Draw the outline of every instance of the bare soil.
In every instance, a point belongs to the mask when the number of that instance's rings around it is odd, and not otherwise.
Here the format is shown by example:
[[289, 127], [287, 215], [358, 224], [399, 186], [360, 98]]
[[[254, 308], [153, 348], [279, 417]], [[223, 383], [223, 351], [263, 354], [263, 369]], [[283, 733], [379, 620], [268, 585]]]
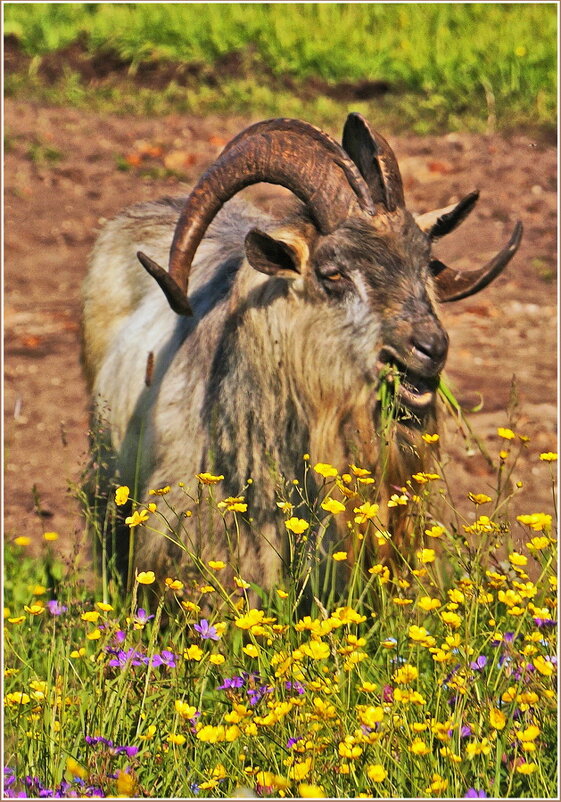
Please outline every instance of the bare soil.
[[[5, 536], [29, 535], [37, 545], [44, 530], [59, 531], [61, 551], [68, 551], [84, 528], [79, 509], [67, 486], [79, 478], [87, 453], [88, 400], [80, 366], [80, 286], [86, 270], [88, 254], [101, 223], [131, 202], [184, 192], [232, 136], [253, 120], [175, 116], [153, 119], [107, 116], [7, 99], [5, 106], [6, 140], [5, 181]], [[520, 133], [507, 137], [454, 134], [438, 137], [389, 136], [400, 162], [409, 208], [420, 212], [450, 204], [475, 188], [482, 190], [478, 207], [460, 229], [436, 248], [440, 258], [471, 270], [490, 258], [506, 242], [517, 219], [522, 219], [525, 231], [521, 249], [500, 279], [477, 296], [442, 307], [442, 317], [452, 339], [446, 374], [465, 408], [482, 407], [468, 416], [472, 427], [495, 460], [501, 446], [496, 427], [510, 425], [507, 413], [512, 380], [516, 376], [515, 430], [530, 438], [512, 477], [524, 483], [513, 504], [513, 512], [553, 512], [548, 466], [539, 461], [539, 452], [556, 450], [556, 263], [556, 148], [548, 142]], [[469, 450], [451, 422], [444, 450], [452, 496], [462, 509], [473, 515], [466, 492], [487, 492], [495, 485], [495, 475], [478, 451]], [[250, 193], [255, 201], [271, 205], [279, 191], [265, 185]]]

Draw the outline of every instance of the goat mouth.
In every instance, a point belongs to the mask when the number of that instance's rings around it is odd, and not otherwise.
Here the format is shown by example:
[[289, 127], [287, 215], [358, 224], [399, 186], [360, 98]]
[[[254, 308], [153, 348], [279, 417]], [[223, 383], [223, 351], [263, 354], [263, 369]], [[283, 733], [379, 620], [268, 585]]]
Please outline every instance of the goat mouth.
[[427, 410], [433, 402], [439, 379], [438, 375], [426, 377], [412, 371], [391, 353], [383, 351], [377, 363], [377, 367], [380, 378], [393, 387], [396, 398], [402, 406], [419, 414]]

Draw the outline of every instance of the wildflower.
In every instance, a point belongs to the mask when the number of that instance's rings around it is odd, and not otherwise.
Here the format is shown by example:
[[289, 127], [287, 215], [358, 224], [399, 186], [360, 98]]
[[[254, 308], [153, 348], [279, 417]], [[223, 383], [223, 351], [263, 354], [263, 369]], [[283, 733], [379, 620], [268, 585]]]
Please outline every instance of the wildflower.
[[308, 758], [300, 763], [295, 763], [289, 770], [288, 774], [291, 779], [297, 780], [302, 779], [308, 775], [310, 771], [312, 762], [312, 758]]
[[487, 659], [484, 655], [480, 655], [475, 661], [470, 662], [470, 669], [477, 671], [482, 671], [485, 667], [487, 663]]
[[436, 552], [432, 549], [424, 548], [417, 551], [416, 555], [420, 562], [425, 563], [429, 563], [434, 561], [436, 557]]
[[482, 493], [474, 494], [470, 492], [468, 495], [469, 500], [470, 500], [477, 505], [479, 505], [490, 502], [492, 501], [491, 497], [487, 495]]
[[287, 501], [281, 501], [276, 503], [277, 507], [283, 511], [284, 512], [286, 512], [291, 513], [294, 508], [294, 505]]
[[175, 580], [169, 577], [165, 579], [165, 584], [170, 590], [175, 591], [179, 591], [183, 589], [183, 583], [179, 580], [175, 579]]
[[276, 592], [279, 597], [279, 598], [284, 599], [288, 598], [289, 594], [285, 591], [282, 589], [277, 589]]
[[221, 560], [209, 560], [208, 564], [210, 568], [216, 571], [220, 571], [226, 567], [226, 563]]
[[122, 506], [128, 502], [129, 496], [130, 491], [128, 486], [119, 486], [115, 492], [115, 504], [118, 506]]
[[422, 440], [429, 444], [435, 443], [439, 441], [439, 439], [440, 439], [438, 434], [432, 434], [426, 433], [422, 435]]
[[550, 462], [557, 461], [558, 457], [558, 454], [554, 452], [542, 452], [544, 453], [540, 453], [539, 458], [541, 460]]
[[30, 702], [30, 696], [24, 692], [19, 691], [8, 693], [4, 698], [4, 703], [9, 706], [13, 706], [26, 704]]
[[214, 475], [207, 472], [196, 474], [196, 477], [202, 484], [209, 485], [217, 484], [224, 479], [224, 475]]
[[551, 541], [548, 537], [544, 536], [539, 536], [531, 539], [526, 545], [529, 551], [537, 551], [545, 549], [549, 546]]
[[27, 536], [18, 536], [13, 541], [16, 545], [21, 546], [26, 546], [30, 544], [31, 542], [31, 538]]
[[309, 527], [309, 523], [303, 519], [292, 517], [285, 522], [286, 529], [296, 534], [301, 534], [306, 531]]
[[235, 624], [238, 628], [245, 629], [250, 629], [255, 626], [262, 624], [265, 616], [264, 610], [250, 609], [246, 614], [235, 619]]
[[525, 775], [529, 775], [535, 772], [538, 768], [537, 764], [524, 762], [516, 766], [516, 771], [521, 774]]
[[329, 478], [336, 477], [338, 473], [336, 468], [330, 464], [318, 462], [314, 467], [314, 470], [324, 478]]
[[499, 531], [499, 526], [486, 515], [481, 515], [472, 525], [463, 527], [466, 532], [469, 533], [478, 535], [495, 532]]
[[338, 501], [329, 497], [327, 497], [321, 505], [322, 509], [335, 515], [345, 511], [345, 505]]
[[359, 623], [366, 621], [366, 616], [361, 615], [350, 606], [343, 606], [336, 609], [332, 615], [331, 620], [342, 624]]
[[448, 781], [436, 773], [432, 773], [432, 780], [428, 788], [425, 789], [425, 793], [430, 794], [435, 793], [439, 793], [445, 790], [448, 785]]
[[451, 611], [444, 611], [441, 613], [441, 617], [444, 622], [453, 628], [458, 628], [462, 621], [461, 617], [457, 614]]
[[78, 650], [72, 650], [70, 653], [70, 657], [75, 659], [78, 658], [84, 657], [86, 655], [86, 651], [84, 647], [82, 647]]
[[243, 647], [242, 651], [249, 656], [255, 658], [259, 656], [260, 651], [258, 647], [253, 644], [249, 644], [244, 647]]
[[484, 790], [480, 790], [473, 788], [469, 788], [463, 798], [487, 798], [487, 794]]
[[131, 516], [129, 516], [125, 519], [125, 523], [129, 525], [132, 528], [141, 525], [149, 518], [149, 511], [145, 509], [140, 511], [135, 510]]
[[46, 606], [50, 614], [54, 616], [58, 616], [66, 612], [68, 608], [57, 600], [50, 600], [46, 602]]
[[538, 513], [532, 513], [534, 514], [519, 515], [516, 519], [523, 524], [527, 525], [535, 531], [551, 530], [552, 516], [548, 514]]
[[81, 614], [81, 619], [87, 622], [96, 623], [100, 617], [100, 613], [97, 611], [88, 611]]
[[201, 619], [200, 622], [194, 625], [194, 629], [199, 635], [201, 639], [210, 639], [215, 641], [219, 640], [219, 636], [215, 627], [210, 625], [206, 619]]
[[441, 606], [441, 601], [437, 598], [427, 596], [423, 596], [418, 599], [417, 605], [423, 610], [428, 612]]
[[515, 434], [510, 428], [499, 427], [497, 430], [497, 435], [502, 438], [507, 440], [511, 440], [515, 438]]
[[225, 508], [229, 511], [246, 512], [247, 510], [247, 503], [245, 503], [244, 497], [229, 497], [223, 501], [219, 502], [217, 506], [222, 509]]
[[419, 738], [415, 738], [412, 742], [409, 747], [409, 751], [416, 755], [422, 756], [428, 754], [431, 750], [423, 740]]
[[422, 472], [412, 474], [412, 478], [420, 484], [425, 484], [431, 481], [437, 480], [441, 478], [439, 474]]
[[57, 532], [51, 531], [52, 532], [47, 532], [43, 533], [43, 539], [48, 542], [53, 542], [59, 539], [59, 535]]
[[488, 755], [491, 751], [491, 744], [487, 738], [484, 738], [480, 741], [475, 740], [467, 744], [466, 748], [466, 752], [467, 756], [470, 760], [474, 757], [481, 754]]
[[369, 705], [365, 707], [361, 706], [357, 707], [360, 722], [365, 726], [373, 729], [383, 720], [384, 714], [384, 709], [380, 706]]
[[181, 745], [185, 744], [186, 740], [187, 740], [185, 736], [181, 734], [170, 733], [166, 739], [170, 744], [177, 745]]
[[100, 611], [105, 612], [110, 612], [114, 610], [113, 606], [107, 603], [103, 602], [96, 602], [96, 606]]
[[444, 534], [445, 530], [443, 526], [438, 525], [434, 525], [429, 529], [425, 529], [425, 533], [427, 536], [435, 538], [440, 537]]
[[339, 551], [332, 554], [332, 557], [334, 561], [345, 561], [347, 558], [347, 552], [345, 551]]
[[313, 640], [303, 644], [299, 648], [300, 652], [314, 660], [328, 659], [330, 652], [329, 645], [321, 640]]
[[377, 515], [379, 510], [379, 504], [365, 502], [358, 507], [354, 508], [354, 512], [358, 514], [354, 519], [355, 523], [362, 524], [374, 519]]
[[354, 464], [350, 464], [349, 466], [353, 474], [358, 477], [363, 478], [371, 475], [371, 471], [363, 468], [358, 467]]
[[408, 684], [414, 681], [418, 676], [418, 669], [410, 664], [405, 664], [397, 670], [392, 677], [394, 681], [398, 684]]
[[155, 575], [153, 571], [140, 571], [136, 576], [136, 581], [140, 584], [148, 585], [155, 583]]
[[489, 718], [491, 727], [497, 730], [500, 730], [504, 729], [506, 722], [506, 717], [503, 712], [496, 708], [492, 708], [490, 711]]
[[326, 796], [323, 787], [319, 785], [303, 783], [300, 783], [298, 787], [298, 793], [300, 798], [310, 798], [314, 799], [321, 798], [326, 798]]
[[408, 497], [403, 494], [400, 495], [396, 494], [392, 494], [390, 498], [387, 503], [388, 508], [399, 506], [405, 506], [408, 502]]
[[42, 602], [37, 601], [30, 605], [24, 605], [24, 610], [28, 613], [33, 616], [37, 616], [41, 614], [45, 611], [45, 607]]
[[197, 661], [197, 662], [201, 660], [204, 653], [202, 649], [197, 645], [194, 644], [184, 651], [183, 655], [185, 659]]
[[514, 566], [527, 566], [528, 558], [524, 555], [523, 555], [518, 552], [514, 551], [508, 555], [509, 562]]
[[368, 571], [369, 573], [377, 576], [381, 584], [389, 582], [390, 576], [390, 572], [388, 567], [380, 563], [371, 567]]

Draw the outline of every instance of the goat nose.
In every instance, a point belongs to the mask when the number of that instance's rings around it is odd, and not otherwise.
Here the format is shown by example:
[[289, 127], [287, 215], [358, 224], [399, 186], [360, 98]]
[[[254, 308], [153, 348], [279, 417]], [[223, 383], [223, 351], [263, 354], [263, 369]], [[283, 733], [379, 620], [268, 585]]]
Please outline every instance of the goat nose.
[[419, 329], [414, 332], [411, 339], [411, 343], [413, 354], [421, 363], [426, 370], [436, 373], [443, 367], [447, 355], [449, 339], [445, 331], [440, 327], [431, 326], [426, 328]]

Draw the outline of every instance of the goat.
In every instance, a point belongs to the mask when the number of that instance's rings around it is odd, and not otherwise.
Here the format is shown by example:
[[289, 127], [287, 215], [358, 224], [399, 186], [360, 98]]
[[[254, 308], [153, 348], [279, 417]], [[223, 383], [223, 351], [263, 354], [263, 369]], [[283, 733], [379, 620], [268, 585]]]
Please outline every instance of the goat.
[[[228, 538], [216, 521], [182, 515], [189, 500], [177, 480], [190, 484], [198, 472], [213, 471], [224, 475], [223, 494], [236, 496], [251, 476], [248, 499], [256, 537], [249, 528], [241, 531], [235, 554], [243, 578], [270, 587], [282, 571], [285, 538], [274, 506], [278, 476], [301, 477], [304, 452], [314, 460], [328, 460], [343, 471], [353, 462], [380, 475], [377, 396], [381, 370], [391, 365], [401, 378], [394, 386], [401, 411], [389, 448], [389, 465], [378, 490], [387, 496], [425, 463], [423, 432], [435, 431], [437, 383], [447, 356], [449, 338], [437, 316], [437, 303], [459, 300], [483, 289], [503, 270], [518, 248], [523, 228], [518, 222], [507, 246], [482, 269], [458, 273], [431, 255], [431, 242], [451, 232], [472, 211], [479, 194], [474, 191], [454, 205], [415, 218], [405, 207], [402, 179], [393, 150], [360, 114], [352, 113], [346, 121], [341, 146], [324, 132], [300, 120], [276, 119], [254, 124], [235, 137], [199, 180], [189, 197], [136, 204], [107, 225], [96, 242], [84, 287], [83, 362], [98, 411], [107, 403], [112, 442], [120, 481], [136, 487], [146, 500], [150, 488], [172, 487], [168, 499], [179, 518], [173, 523], [185, 544], [205, 560], [229, 555]], [[223, 208], [243, 187], [263, 181], [287, 187], [299, 200], [281, 221], [236, 199]], [[188, 570], [186, 553], [168, 539], [140, 529], [136, 565], [169, 573], [176, 567]], [[397, 533], [403, 521], [388, 518], [389, 531]], [[169, 272], [160, 266], [171, 244]], [[149, 381], [144, 381], [147, 358], [151, 359]]]

